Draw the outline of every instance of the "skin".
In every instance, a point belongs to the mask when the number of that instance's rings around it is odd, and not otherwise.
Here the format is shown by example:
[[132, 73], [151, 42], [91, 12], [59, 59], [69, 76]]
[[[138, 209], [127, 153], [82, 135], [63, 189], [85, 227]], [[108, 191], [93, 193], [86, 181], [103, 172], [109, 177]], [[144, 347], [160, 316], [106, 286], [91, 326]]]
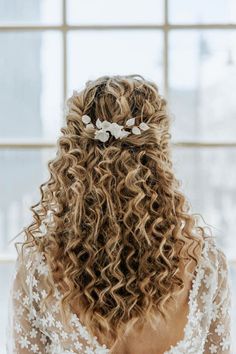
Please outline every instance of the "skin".
[[184, 291], [177, 299], [178, 308], [174, 309], [173, 308], [169, 310], [169, 318], [167, 322], [162, 319], [159, 320], [160, 325], [158, 331], [153, 329], [150, 324], [145, 326], [142, 331], [136, 331], [128, 335], [126, 339], [116, 347], [112, 354], [162, 354], [166, 351], [169, 350], [171, 345], [176, 345], [183, 337], [184, 331], [187, 321], [187, 316], [189, 311], [188, 306], [188, 293], [191, 285], [191, 281], [189, 283]]
[[[177, 306], [170, 306], [167, 311], [169, 316], [168, 320], [165, 322], [161, 317], [159, 321], [160, 325], [157, 331], [155, 330], [149, 325], [144, 326], [143, 330], [136, 330], [128, 335], [124, 341], [116, 346], [112, 354], [163, 354], [170, 349], [171, 346], [175, 346], [184, 336], [184, 329], [187, 323], [187, 318], [189, 311], [188, 300], [189, 302], [189, 292], [192, 286], [192, 282], [196, 266], [195, 262], [191, 261], [189, 264], [189, 273], [185, 275], [184, 282], [185, 286], [182, 292], [175, 296]], [[184, 273], [184, 265], [180, 268], [180, 273]], [[199, 249], [198, 257], [200, 257], [201, 249]]]

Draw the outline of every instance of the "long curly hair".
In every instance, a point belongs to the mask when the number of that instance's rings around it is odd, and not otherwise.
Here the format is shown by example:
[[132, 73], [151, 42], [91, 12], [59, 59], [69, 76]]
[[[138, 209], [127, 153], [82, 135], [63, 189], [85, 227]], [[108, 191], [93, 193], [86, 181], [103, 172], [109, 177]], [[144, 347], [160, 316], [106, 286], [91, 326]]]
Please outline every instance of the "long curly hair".
[[[170, 146], [170, 119], [167, 110], [167, 102], [160, 94], [157, 85], [137, 74], [126, 76], [106, 76], [87, 82], [85, 88], [68, 99], [67, 104], [66, 124], [61, 129], [62, 135], [58, 138], [56, 157], [48, 162], [49, 180], [40, 186], [41, 196], [40, 201], [31, 207], [33, 214], [33, 222], [25, 228], [26, 236], [24, 245], [33, 246], [45, 254], [52, 275], [51, 294], [55, 283], [63, 290], [61, 306], [65, 313], [67, 308], [76, 304], [80, 318], [90, 332], [103, 340], [108, 339], [113, 349], [119, 339], [137, 323], [142, 324], [149, 322], [152, 326], [158, 313], [166, 319], [167, 305], [184, 287], [184, 279], [180, 269], [193, 259], [197, 265], [205, 229], [197, 225], [194, 215], [189, 212], [190, 207], [184, 196], [180, 191], [180, 183], [175, 177], [172, 166]], [[124, 125], [127, 119], [135, 116], [137, 124], [144, 122], [151, 128], [138, 135], [131, 134], [122, 139], [115, 139], [112, 135], [106, 143], [95, 139], [93, 129], [86, 129], [81, 117], [88, 114], [95, 126], [97, 118]], [[44, 224], [44, 237], [38, 237], [42, 230]]]

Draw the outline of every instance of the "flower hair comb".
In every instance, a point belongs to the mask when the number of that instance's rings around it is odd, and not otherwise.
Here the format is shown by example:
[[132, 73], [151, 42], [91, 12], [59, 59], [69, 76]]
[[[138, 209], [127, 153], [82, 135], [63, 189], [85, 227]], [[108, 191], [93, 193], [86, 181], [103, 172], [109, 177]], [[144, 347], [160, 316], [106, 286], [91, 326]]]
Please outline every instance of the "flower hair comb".
[[[114, 122], [110, 122], [106, 120], [102, 121], [98, 118], [96, 121], [96, 128], [92, 122], [91, 124], [91, 118], [87, 115], [83, 115], [82, 118], [83, 123], [86, 125], [86, 128], [95, 128], [95, 136], [94, 134], [95, 139], [105, 142], [109, 139], [110, 135], [110, 134], [116, 138], [114, 139], [122, 139], [122, 138], [127, 136], [132, 133], [136, 135], [140, 135], [143, 131], [145, 131], [150, 128], [146, 123], [142, 122], [137, 127], [135, 124], [135, 118], [131, 118], [127, 120], [125, 126], [119, 124]], [[131, 132], [128, 131], [123, 129], [126, 125], [126, 127], [132, 127]]]

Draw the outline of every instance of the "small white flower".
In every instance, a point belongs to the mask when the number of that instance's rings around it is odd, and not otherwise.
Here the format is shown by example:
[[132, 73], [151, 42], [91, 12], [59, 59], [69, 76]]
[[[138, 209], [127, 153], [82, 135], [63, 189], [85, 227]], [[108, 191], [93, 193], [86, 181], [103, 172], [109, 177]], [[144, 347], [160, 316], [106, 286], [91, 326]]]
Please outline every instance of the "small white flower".
[[18, 334], [22, 331], [21, 325], [18, 323], [15, 324], [15, 329]]
[[17, 309], [16, 311], [17, 315], [22, 316], [24, 312], [24, 310], [23, 306], [20, 305]]
[[30, 344], [30, 343], [27, 338], [27, 336], [23, 336], [25, 337], [21, 337], [19, 341], [19, 345], [20, 343], [22, 350], [24, 348], [28, 348]]
[[225, 330], [224, 325], [222, 324], [218, 324], [215, 330], [215, 331], [219, 336], [223, 334]]
[[19, 301], [22, 295], [23, 295], [20, 290], [18, 290], [14, 293], [16, 294], [13, 294], [13, 298]]
[[34, 353], [38, 353], [39, 352], [39, 348], [37, 344], [32, 344], [31, 347], [31, 351]]
[[96, 131], [95, 134], [95, 139], [97, 139], [103, 142], [106, 142], [109, 138], [109, 133], [108, 133], [104, 130], [98, 130], [100, 131]]
[[116, 139], [120, 137], [123, 126], [120, 125], [114, 122], [115, 123], [110, 124], [108, 131], [110, 131], [110, 132]]
[[106, 131], [107, 130], [109, 130], [112, 123], [109, 122], [105, 120], [101, 123], [101, 128]]
[[40, 319], [40, 321], [43, 327], [47, 327], [48, 323], [48, 321], [46, 317], [44, 317]]
[[127, 120], [126, 123], [127, 126], [131, 126], [135, 124], [135, 118], [131, 118]]
[[27, 316], [27, 317], [29, 320], [30, 321], [34, 320], [37, 314], [35, 309], [33, 308], [31, 308]]
[[87, 115], [83, 115], [82, 118], [83, 123], [87, 124], [91, 122], [91, 118]]
[[51, 309], [52, 312], [55, 313], [59, 313], [59, 309], [57, 304], [54, 304]]
[[211, 354], [217, 353], [217, 346], [213, 344], [211, 344], [211, 346], [209, 348]]
[[48, 313], [48, 317], [47, 318], [48, 324], [49, 326], [53, 326], [55, 322], [55, 320], [52, 314], [50, 313]]
[[136, 126], [132, 128], [132, 133], [136, 135], [140, 135], [141, 134], [141, 130], [137, 127]]
[[32, 323], [35, 328], [40, 328], [41, 324], [41, 320], [38, 318], [34, 318], [36, 319], [32, 320]]
[[26, 283], [29, 287], [31, 283], [31, 276], [29, 275], [27, 275], [26, 279]]
[[41, 292], [41, 295], [43, 299], [47, 297], [47, 293], [44, 288]]
[[32, 286], [35, 287], [38, 285], [38, 281], [33, 275], [32, 277]]
[[209, 296], [209, 294], [208, 293], [204, 291], [200, 297], [200, 298], [204, 304], [206, 304], [208, 300]]
[[220, 345], [222, 346], [222, 350], [226, 350], [230, 348], [231, 343], [230, 338], [224, 337], [221, 342]]
[[195, 313], [195, 314], [192, 319], [194, 323], [196, 323], [201, 320], [203, 316], [203, 312], [202, 312], [198, 309]]
[[33, 292], [32, 295], [33, 299], [37, 302], [41, 301], [40, 300], [40, 298], [39, 293], [35, 292]]
[[38, 270], [37, 268], [39, 274], [42, 275], [48, 275], [49, 271], [49, 269], [47, 265], [43, 263], [42, 263], [38, 266]]
[[68, 334], [64, 331], [61, 331], [60, 334], [63, 339], [67, 339], [68, 338]]
[[59, 330], [62, 330], [63, 327], [61, 322], [59, 321], [57, 321], [55, 325]]
[[35, 328], [32, 328], [31, 332], [30, 333], [30, 337], [32, 338], [36, 338], [37, 336], [37, 332]]
[[150, 128], [146, 123], [142, 122], [141, 122], [139, 126], [140, 129], [145, 131], [149, 129]]

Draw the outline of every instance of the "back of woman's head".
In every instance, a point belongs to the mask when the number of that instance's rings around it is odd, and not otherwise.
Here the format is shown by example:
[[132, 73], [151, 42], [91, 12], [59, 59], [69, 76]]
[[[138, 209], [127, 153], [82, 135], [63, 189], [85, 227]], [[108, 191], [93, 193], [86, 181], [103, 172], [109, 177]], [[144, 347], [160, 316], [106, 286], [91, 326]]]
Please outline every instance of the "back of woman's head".
[[[62, 308], [66, 309], [67, 304], [76, 303], [82, 320], [92, 333], [111, 337], [111, 344], [118, 340], [128, 325], [138, 320], [142, 322], [154, 319], [157, 312], [165, 316], [165, 306], [175, 293], [184, 288], [179, 265], [185, 259], [196, 259], [196, 251], [200, 239], [194, 236], [195, 220], [188, 212], [188, 206], [183, 195], [178, 190], [179, 184], [172, 171], [169, 142], [170, 138], [169, 127], [170, 122], [166, 107], [166, 101], [159, 93], [157, 86], [139, 76], [106, 76], [93, 81], [89, 81], [81, 92], [75, 92], [68, 102], [68, 112], [66, 116], [66, 125], [61, 129], [62, 135], [58, 140], [57, 156], [48, 163], [50, 174], [49, 180], [41, 186], [41, 201], [32, 207], [34, 214], [34, 222], [26, 229], [27, 239], [25, 244], [34, 245], [45, 254], [54, 279], [63, 290]], [[145, 122], [150, 129], [141, 130], [141, 134], [134, 134], [129, 127], [130, 134], [120, 139], [110, 135], [108, 140], [104, 142], [94, 138], [97, 118], [125, 126], [128, 119], [135, 118], [135, 126]], [[84, 115], [89, 116], [94, 127], [86, 127], [82, 119]], [[38, 237], [43, 225], [45, 226], [43, 237]], [[191, 240], [192, 250], [188, 245]]]

